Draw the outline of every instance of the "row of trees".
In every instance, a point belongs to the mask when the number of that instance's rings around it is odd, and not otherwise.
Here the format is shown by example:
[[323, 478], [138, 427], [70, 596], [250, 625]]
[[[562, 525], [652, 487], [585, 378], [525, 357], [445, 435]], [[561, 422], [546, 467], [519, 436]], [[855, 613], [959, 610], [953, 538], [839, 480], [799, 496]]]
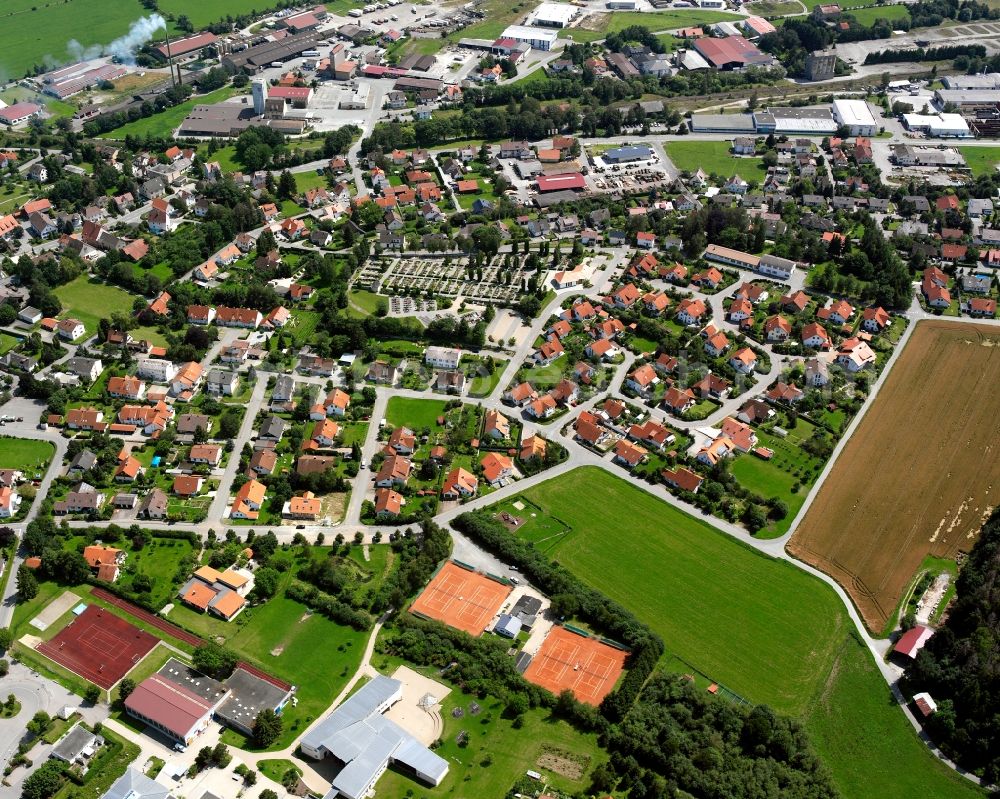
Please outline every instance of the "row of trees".
[[923, 647], [901, 681], [901, 688], [906, 696], [926, 691], [936, 699], [938, 710], [924, 722], [930, 735], [946, 754], [963, 767], [981, 775], [987, 784], [1000, 783], [1000, 683], [997, 679], [1000, 666], [1000, 511], [995, 511], [984, 527], [957, 579], [957, 597], [944, 623]]

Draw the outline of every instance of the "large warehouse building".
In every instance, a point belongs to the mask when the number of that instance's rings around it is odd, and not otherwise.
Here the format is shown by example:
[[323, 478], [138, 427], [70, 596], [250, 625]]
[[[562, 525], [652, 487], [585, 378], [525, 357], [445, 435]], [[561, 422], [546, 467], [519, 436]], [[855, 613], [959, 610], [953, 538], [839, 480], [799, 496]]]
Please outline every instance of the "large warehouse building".
[[862, 100], [856, 100], [834, 99], [832, 106], [833, 115], [838, 124], [847, 127], [851, 136], [873, 136], [877, 134], [878, 128], [876, 121], [866, 101]]
[[566, 28], [579, 12], [574, 6], [563, 3], [544, 2], [529, 15], [526, 21], [529, 25], [541, 27]]
[[513, 25], [506, 28], [500, 38], [512, 39], [517, 42], [522, 42], [537, 50], [549, 51], [558, 38], [556, 31], [517, 25]]
[[697, 38], [692, 43], [692, 47], [711, 65], [718, 69], [725, 70], [735, 70], [753, 66], [771, 66], [774, 62], [773, 56], [762, 52], [750, 42], [741, 36], [728, 36], [723, 38]]

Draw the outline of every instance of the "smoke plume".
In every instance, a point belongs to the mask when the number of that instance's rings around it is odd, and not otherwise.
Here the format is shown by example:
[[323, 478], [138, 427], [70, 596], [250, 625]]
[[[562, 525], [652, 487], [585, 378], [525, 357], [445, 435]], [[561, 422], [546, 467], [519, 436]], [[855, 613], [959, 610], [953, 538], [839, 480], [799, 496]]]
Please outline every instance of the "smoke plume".
[[136, 51], [142, 46], [153, 38], [157, 31], [166, 28], [166, 21], [160, 14], [155, 13], [132, 22], [127, 33], [106, 45], [93, 45], [89, 47], [84, 47], [75, 39], [70, 41], [67, 45], [67, 51], [75, 61], [80, 61], [95, 58], [103, 54], [115, 57], [120, 61], [127, 64], [134, 63]]

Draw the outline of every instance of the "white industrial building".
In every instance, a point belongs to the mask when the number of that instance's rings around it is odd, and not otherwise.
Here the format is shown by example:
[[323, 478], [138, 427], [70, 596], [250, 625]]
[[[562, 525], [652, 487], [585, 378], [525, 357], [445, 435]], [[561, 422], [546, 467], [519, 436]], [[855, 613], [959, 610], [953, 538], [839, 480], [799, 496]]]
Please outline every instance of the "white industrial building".
[[319, 760], [332, 756], [344, 765], [332, 782], [325, 799], [361, 799], [371, 794], [377, 781], [391, 763], [433, 786], [439, 785], [448, 772], [448, 763], [392, 721], [382, 715], [389, 707], [402, 698], [402, 683], [379, 674], [346, 700], [318, 725], [310, 730], [300, 741], [302, 752], [308, 757]]
[[929, 137], [952, 137], [963, 138], [972, 136], [970, 129], [964, 118], [960, 114], [948, 113], [938, 114], [903, 114], [903, 122], [909, 130], [927, 133]]
[[553, 30], [517, 25], [511, 25], [503, 31], [501, 38], [507, 38], [527, 44], [532, 48], [543, 51], [549, 51], [558, 38], [558, 34]]
[[834, 99], [832, 106], [833, 116], [837, 123], [847, 127], [851, 136], [873, 136], [877, 134], [878, 128], [876, 121], [866, 101], [862, 100], [856, 100]]
[[564, 3], [544, 2], [528, 16], [527, 21], [529, 25], [542, 27], [561, 28], [566, 28], [579, 12], [574, 6]]
[[368, 108], [370, 101], [370, 86], [368, 82], [358, 81], [358, 85], [354, 93], [340, 100], [339, 104], [339, 108], [345, 110], [363, 110]]

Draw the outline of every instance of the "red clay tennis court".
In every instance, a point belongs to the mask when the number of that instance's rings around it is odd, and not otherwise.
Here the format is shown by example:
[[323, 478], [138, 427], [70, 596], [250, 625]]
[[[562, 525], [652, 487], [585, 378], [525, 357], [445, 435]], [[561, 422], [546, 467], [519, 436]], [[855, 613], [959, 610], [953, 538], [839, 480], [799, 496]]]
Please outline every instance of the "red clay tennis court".
[[475, 636], [481, 635], [513, 589], [509, 586], [448, 561], [432, 579], [410, 608], [412, 613], [434, 619]]
[[52, 660], [87, 680], [105, 689], [110, 689], [156, 646], [158, 639], [99, 606], [90, 605], [52, 639], [39, 645], [37, 650]]
[[538, 653], [534, 656], [524, 674], [526, 679], [557, 694], [566, 689], [570, 689], [578, 700], [596, 706], [611, 692], [624, 668], [627, 652], [608, 645], [596, 639], [578, 634], [557, 625], [547, 635]]

